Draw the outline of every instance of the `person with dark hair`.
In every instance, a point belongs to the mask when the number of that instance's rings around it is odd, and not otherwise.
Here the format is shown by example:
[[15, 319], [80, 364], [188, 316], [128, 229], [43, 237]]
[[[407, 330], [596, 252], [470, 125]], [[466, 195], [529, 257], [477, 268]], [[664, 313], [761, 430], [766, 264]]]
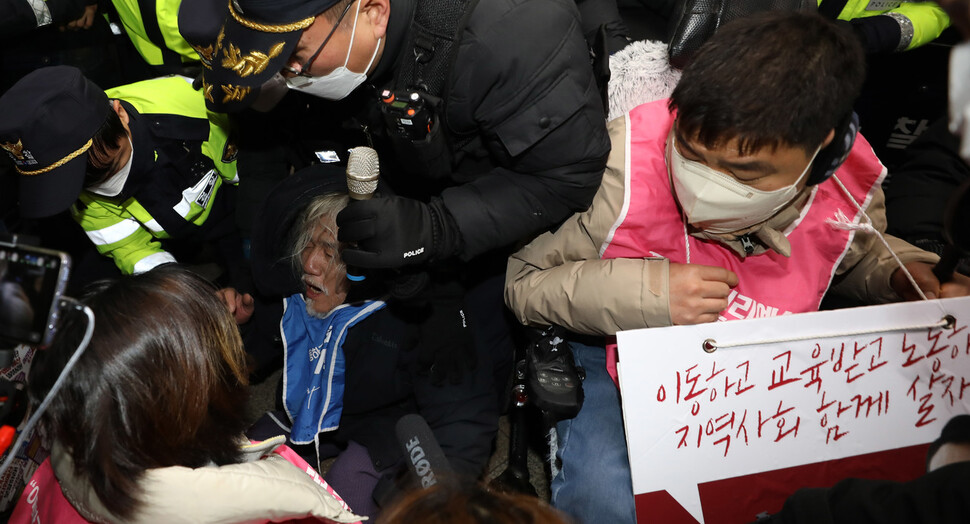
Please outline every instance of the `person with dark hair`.
[[[642, 105], [610, 123], [613, 149], [600, 189], [589, 210], [574, 216], [555, 232], [542, 235], [509, 259], [505, 300], [521, 322], [532, 325], [560, 325], [584, 337], [571, 337], [570, 346], [578, 364], [586, 369], [585, 402], [577, 418], [558, 424], [560, 470], [551, 487], [553, 504], [583, 521], [635, 522], [634, 503], [618, 393], [610, 377], [615, 374], [615, 346], [605, 351], [603, 338], [622, 330], [772, 316], [817, 310], [828, 290], [861, 303], [882, 303], [905, 299], [966, 295], [970, 290], [970, 278], [959, 276], [941, 286], [931, 270], [938, 257], [881, 233], [885, 230], [884, 196], [879, 186], [887, 172], [861, 135], [851, 109], [863, 81], [864, 53], [853, 35], [815, 13], [770, 12], [727, 23], [704, 45], [684, 72], [670, 99]], [[922, 291], [912, 288], [910, 274]]]
[[[176, 259], [161, 243], [170, 239], [222, 241], [232, 236], [233, 205], [231, 189], [237, 182], [234, 146], [228, 137], [229, 127], [225, 116], [207, 111], [202, 93], [193, 89], [191, 79], [173, 75], [102, 90], [71, 66], [43, 67], [24, 77], [0, 98], [0, 147], [6, 151], [18, 173], [20, 215], [27, 218], [45, 217], [69, 210], [101, 254], [111, 257], [123, 274], [141, 273]], [[224, 247], [226, 263], [231, 269], [234, 258], [242, 258], [242, 249], [228, 241]]]
[[509, 493], [491, 490], [487, 486], [477, 483], [442, 482], [426, 489], [412, 491], [393, 504], [375, 521], [379, 524], [410, 524], [419, 522], [423, 524], [566, 524], [570, 522], [567, 517], [536, 497], [518, 493]]
[[[64, 386], [52, 399], [41, 420], [53, 442], [50, 456], [33, 477], [11, 518], [13, 522], [30, 522], [34, 511], [43, 522], [177, 522], [258, 522], [317, 517], [346, 523], [359, 520], [283, 443], [283, 437], [250, 444], [244, 437], [247, 382], [241, 341], [231, 316], [205, 280], [173, 264], [141, 275], [95, 284], [82, 301], [94, 313], [95, 325], [89, 345], [68, 376]], [[81, 341], [87, 325], [86, 317], [77, 313], [66, 316], [50, 348], [34, 358], [27, 389], [33, 403], [44, 399]]]
[[[310, 460], [338, 457], [324, 478], [346, 496], [357, 513], [372, 516], [397, 492], [399, 478], [407, 463], [394, 427], [405, 414], [417, 413], [425, 419], [451, 470], [459, 477], [475, 479], [481, 476], [499, 426], [490, 368], [473, 364], [487, 359], [489, 348], [474, 343], [473, 333], [484, 328], [462, 300], [460, 288], [431, 284], [428, 300], [403, 302], [389, 297], [382, 275], [370, 274], [362, 281], [351, 281], [341, 255], [346, 246], [339, 242], [335, 217], [349, 202], [344, 174], [317, 165], [298, 172], [275, 187], [257, 212], [252, 247], [255, 297], [227, 288], [219, 293], [241, 323], [247, 350], [258, 364], [283, 356], [282, 409], [266, 416], [248, 432], [255, 438], [287, 432], [294, 447]], [[435, 358], [442, 347], [450, 353], [452, 359]]]

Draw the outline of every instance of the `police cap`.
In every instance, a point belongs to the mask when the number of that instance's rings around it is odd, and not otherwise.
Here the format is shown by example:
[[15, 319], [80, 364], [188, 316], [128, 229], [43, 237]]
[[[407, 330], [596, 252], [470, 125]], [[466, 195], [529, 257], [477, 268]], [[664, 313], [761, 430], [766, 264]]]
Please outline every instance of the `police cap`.
[[184, 38], [199, 52], [203, 65], [203, 89], [207, 106], [212, 110], [222, 112], [241, 110], [254, 102], [261, 86], [279, 72], [293, 51], [303, 31], [312, 24], [316, 16], [337, 4], [340, 0], [227, 0], [195, 0], [182, 2], [179, 12], [179, 28]]
[[87, 164], [88, 152], [94, 136], [105, 122], [112, 111], [108, 98], [103, 90], [83, 76], [77, 68], [66, 66], [54, 66], [39, 69], [28, 74], [7, 91], [0, 99], [0, 145], [12, 159], [19, 176], [21, 215], [25, 217], [45, 217], [66, 210], [77, 198], [81, 191]]

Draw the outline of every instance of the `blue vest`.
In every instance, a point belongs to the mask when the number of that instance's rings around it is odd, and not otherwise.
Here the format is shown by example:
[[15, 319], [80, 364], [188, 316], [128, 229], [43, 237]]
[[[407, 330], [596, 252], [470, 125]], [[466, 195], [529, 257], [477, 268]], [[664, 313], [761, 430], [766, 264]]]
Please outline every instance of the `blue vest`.
[[348, 330], [358, 322], [385, 306], [384, 301], [367, 301], [357, 304], [343, 304], [334, 309], [324, 319], [312, 317], [307, 313], [305, 301], [302, 294], [295, 294], [284, 300], [284, 312], [281, 325], [284, 347], [284, 376], [283, 399], [286, 412], [292, 422], [291, 441], [298, 444], [312, 443], [318, 433], [337, 429], [343, 404], [345, 361], [342, 346]]

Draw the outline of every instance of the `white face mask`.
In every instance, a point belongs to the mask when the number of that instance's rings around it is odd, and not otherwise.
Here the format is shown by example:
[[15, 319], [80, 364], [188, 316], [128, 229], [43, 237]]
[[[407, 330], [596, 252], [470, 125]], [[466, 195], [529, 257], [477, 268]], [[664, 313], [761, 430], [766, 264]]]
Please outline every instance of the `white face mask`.
[[808, 172], [820, 148], [816, 150], [805, 169], [793, 184], [773, 191], [758, 190], [743, 183], [702, 163], [686, 159], [677, 150], [673, 131], [667, 139], [667, 166], [677, 199], [690, 224], [709, 233], [723, 234], [747, 228], [767, 220], [791, 202], [799, 192], [798, 185]]
[[309, 77], [298, 76], [287, 79], [287, 86], [292, 89], [329, 100], [342, 100], [367, 79], [366, 73], [370, 68], [374, 61], [380, 48], [381, 39], [378, 39], [374, 52], [363, 73], [355, 73], [347, 68], [353, 45], [361, 2], [358, 2], [350, 42], [344, 64], [326, 75], [318, 77]]
[[133, 145], [129, 136], [127, 137], [131, 150], [128, 161], [119, 171], [100, 184], [87, 188], [87, 191], [100, 195], [110, 197], [114, 197], [120, 194], [126, 184], [131, 168], [133, 161]]

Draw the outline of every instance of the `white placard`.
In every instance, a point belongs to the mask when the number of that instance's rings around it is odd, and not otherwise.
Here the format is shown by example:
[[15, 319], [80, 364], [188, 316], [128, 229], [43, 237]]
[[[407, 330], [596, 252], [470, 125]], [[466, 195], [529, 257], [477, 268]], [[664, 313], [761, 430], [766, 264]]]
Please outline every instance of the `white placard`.
[[[635, 495], [665, 490], [700, 522], [704, 522], [697, 484], [710, 481], [931, 442], [952, 415], [970, 412], [970, 298], [955, 298], [698, 325], [636, 330], [618, 333], [619, 375]], [[937, 325], [947, 313], [957, 319], [953, 329], [908, 327]], [[708, 338], [723, 346], [710, 354], [701, 349]], [[806, 338], [798, 341], [776, 342], [792, 338]]]

